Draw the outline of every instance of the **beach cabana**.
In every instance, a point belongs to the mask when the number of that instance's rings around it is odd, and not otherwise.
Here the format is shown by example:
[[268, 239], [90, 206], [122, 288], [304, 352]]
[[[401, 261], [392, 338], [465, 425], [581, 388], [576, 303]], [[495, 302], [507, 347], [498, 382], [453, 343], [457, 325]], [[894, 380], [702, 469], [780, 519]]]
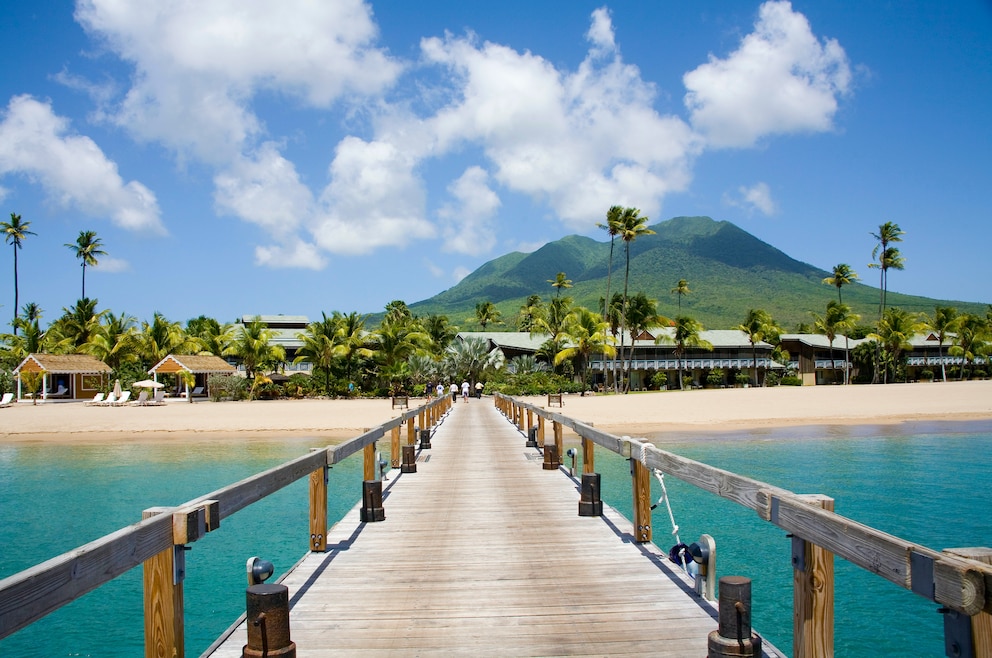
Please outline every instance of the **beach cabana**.
[[205, 396], [209, 394], [208, 385], [208, 376], [212, 374], [234, 375], [237, 369], [221, 358], [213, 355], [177, 355], [169, 354], [147, 372], [157, 381], [158, 374], [176, 374], [182, 372], [192, 373], [195, 377], [195, 384], [191, 392], [188, 388], [184, 391], [186, 395], [200, 395]]
[[97, 392], [106, 388], [111, 369], [108, 365], [90, 355], [80, 354], [54, 354], [29, 354], [15, 369], [14, 373], [17, 378], [17, 399], [23, 399], [22, 374], [33, 373], [42, 375], [41, 397], [44, 401], [50, 398], [59, 399], [92, 399]]

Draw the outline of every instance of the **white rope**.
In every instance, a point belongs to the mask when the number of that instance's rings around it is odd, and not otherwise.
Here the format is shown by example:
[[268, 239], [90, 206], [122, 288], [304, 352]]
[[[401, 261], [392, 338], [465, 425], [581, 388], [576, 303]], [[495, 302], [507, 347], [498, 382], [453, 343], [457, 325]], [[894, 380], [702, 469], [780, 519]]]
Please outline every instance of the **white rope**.
[[[660, 484], [662, 492], [658, 502], [659, 504], [664, 501], [670, 520], [672, 527], [672, 534], [675, 538], [676, 546], [682, 543], [679, 536], [679, 527], [675, 520], [672, 508], [670, 503], [666, 485], [664, 479], [664, 473], [656, 469], [652, 471]], [[685, 554], [683, 551], [678, 554], [683, 568], [688, 574], [688, 566], [685, 559]]]

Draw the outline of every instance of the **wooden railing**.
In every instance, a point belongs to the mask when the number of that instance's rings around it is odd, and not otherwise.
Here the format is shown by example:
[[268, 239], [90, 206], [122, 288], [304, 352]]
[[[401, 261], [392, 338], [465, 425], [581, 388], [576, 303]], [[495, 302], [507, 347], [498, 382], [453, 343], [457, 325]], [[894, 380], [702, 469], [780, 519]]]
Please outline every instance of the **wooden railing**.
[[442, 396], [343, 443], [315, 451], [175, 507], [150, 508], [144, 511], [142, 520], [0, 581], [0, 639], [4, 638], [139, 565], [144, 565], [145, 633], [145, 655], [183, 657], [183, 557], [185, 545], [218, 528], [222, 520], [305, 476], [310, 478], [310, 511], [309, 550], [326, 551], [327, 517], [327, 468], [361, 450], [365, 450], [364, 475], [366, 480], [375, 479], [375, 443], [390, 431], [393, 465], [398, 466], [402, 426], [407, 426], [407, 445], [414, 445], [417, 422], [420, 428], [433, 428], [451, 406], [451, 396]]
[[898, 538], [833, 512], [833, 499], [820, 495], [802, 495], [664, 451], [643, 440], [615, 436], [558, 413], [496, 393], [495, 406], [522, 431], [537, 433], [540, 445], [544, 445], [544, 422], [552, 422], [554, 453], [561, 455], [561, 427], [568, 427], [582, 439], [584, 473], [594, 472], [593, 447], [598, 446], [632, 460], [635, 539], [640, 542], [651, 541], [650, 469], [654, 469], [757, 512], [760, 517], [785, 530], [793, 539], [792, 562], [794, 569], [794, 657], [833, 655], [833, 554], [945, 607], [945, 645], [957, 656], [992, 656], [992, 548], [945, 549], [944, 553]]

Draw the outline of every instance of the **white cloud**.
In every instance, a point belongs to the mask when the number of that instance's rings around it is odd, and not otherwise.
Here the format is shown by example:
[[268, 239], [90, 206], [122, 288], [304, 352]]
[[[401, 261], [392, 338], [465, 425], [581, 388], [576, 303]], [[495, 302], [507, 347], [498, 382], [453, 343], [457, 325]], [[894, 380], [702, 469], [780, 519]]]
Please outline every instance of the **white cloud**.
[[301, 182], [293, 164], [284, 158], [272, 143], [265, 143], [252, 159], [240, 158], [233, 162], [230, 167], [215, 177], [215, 201], [219, 210], [235, 215], [263, 227], [273, 236], [282, 237], [293, 235], [305, 220], [313, 214], [313, 198], [309, 189]]
[[71, 133], [68, 120], [56, 115], [50, 105], [26, 95], [11, 98], [0, 122], [0, 175], [20, 174], [40, 184], [52, 200], [66, 207], [73, 207], [93, 217], [109, 216], [116, 225], [129, 230], [141, 230], [164, 233], [156, 197], [147, 187], [137, 181], [123, 182], [117, 167], [89, 137]]
[[363, 97], [377, 94], [394, 82], [401, 66], [373, 44], [378, 36], [370, 7], [360, 0], [329, 2], [286, 0], [277, 4], [263, 0], [214, 0], [210, 2], [163, 0], [152, 3], [132, 3], [113, 0], [79, 0], [75, 18], [110, 49], [136, 67], [134, 82], [115, 118], [141, 139], [157, 140], [209, 162], [220, 162], [235, 155], [245, 141], [263, 132], [262, 124], [249, 107], [250, 100], [261, 91], [273, 90], [294, 96], [315, 107], [326, 107], [351, 93]]
[[452, 273], [453, 279], [456, 283], [459, 282], [467, 276], [473, 271], [463, 266], [459, 266], [454, 269]]
[[725, 59], [710, 56], [709, 62], [686, 74], [683, 79], [686, 89], [685, 104], [690, 112], [692, 126], [706, 137], [708, 145], [715, 147], [749, 147], [767, 135], [830, 130], [838, 105], [838, 97], [849, 92], [851, 73], [845, 52], [836, 40], [827, 39], [822, 42], [813, 34], [806, 16], [793, 11], [790, 2], [767, 2], [761, 6], [754, 31], [743, 39], [738, 49]]
[[255, 259], [257, 264], [273, 268], [300, 268], [316, 270], [324, 269], [327, 261], [316, 246], [296, 239], [291, 244], [285, 245], [257, 246], [255, 250]]
[[424, 186], [414, 172], [417, 161], [411, 154], [403, 152], [391, 143], [383, 141], [367, 141], [354, 137], [347, 137], [339, 143], [330, 169], [331, 181], [320, 199], [323, 209], [315, 219], [311, 229], [318, 245], [329, 252], [347, 254], [368, 254], [383, 246], [403, 246], [414, 240], [435, 236], [435, 227], [424, 218]]
[[119, 273], [126, 272], [131, 270], [131, 264], [126, 260], [107, 256], [103, 256], [98, 258], [98, 264], [91, 269], [103, 273]]
[[442, 206], [438, 212], [439, 216], [446, 220], [443, 227], [444, 245], [445, 250], [473, 255], [485, 254], [496, 244], [495, 230], [490, 220], [501, 205], [497, 194], [490, 189], [487, 172], [478, 166], [471, 166], [448, 187], [448, 192], [454, 197], [455, 203]]
[[749, 215], [756, 210], [767, 216], [771, 216], [777, 213], [777, 205], [772, 197], [770, 188], [766, 182], [759, 182], [751, 186], [739, 186], [736, 195], [725, 195], [724, 201], [729, 205], [745, 209]]
[[[638, 68], [624, 63], [613, 47], [612, 27], [606, 10], [596, 10], [588, 36], [593, 45], [589, 55], [575, 72], [561, 71], [539, 56], [491, 43], [477, 44], [470, 38], [423, 39], [421, 46], [425, 60], [448, 70], [452, 101], [429, 120], [436, 134], [440, 153], [466, 143], [479, 144], [493, 167], [493, 176], [501, 185], [549, 204], [561, 220], [580, 231], [602, 216], [603, 209], [617, 203], [638, 206], [648, 215], [659, 210], [664, 195], [686, 188], [690, 179], [690, 161], [698, 151], [698, 139], [679, 117], [659, 115], [653, 108], [655, 87], [641, 79]], [[608, 45], [613, 57], [605, 57]]]

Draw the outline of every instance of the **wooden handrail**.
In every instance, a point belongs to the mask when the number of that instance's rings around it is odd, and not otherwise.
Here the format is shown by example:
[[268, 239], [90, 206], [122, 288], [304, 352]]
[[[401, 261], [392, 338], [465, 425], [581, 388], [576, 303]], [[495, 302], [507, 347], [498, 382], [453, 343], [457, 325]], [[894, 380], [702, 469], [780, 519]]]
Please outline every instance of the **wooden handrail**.
[[[39, 564], [0, 580], [0, 640], [8, 636], [174, 546], [173, 514], [161, 513], [118, 530]], [[388, 431], [416, 417], [421, 409], [411, 409], [399, 416], [344, 443], [312, 452], [164, 511], [174, 512], [203, 504], [207, 501], [217, 501], [219, 520], [229, 516], [326, 466], [335, 464], [378, 440]], [[444, 404], [445, 397], [429, 402], [425, 407]]]
[[799, 494], [670, 453], [643, 441], [609, 434], [579, 421], [497, 393], [498, 399], [570, 428], [581, 438], [627, 458], [640, 461], [652, 468], [756, 511], [760, 517], [807, 541], [827, 549], [853, 564], [958, 612], [973, 616], [981, 611], [992, 612], [992, 566], [942, 553], [877, 530], [836, 513], [810, 506]]

